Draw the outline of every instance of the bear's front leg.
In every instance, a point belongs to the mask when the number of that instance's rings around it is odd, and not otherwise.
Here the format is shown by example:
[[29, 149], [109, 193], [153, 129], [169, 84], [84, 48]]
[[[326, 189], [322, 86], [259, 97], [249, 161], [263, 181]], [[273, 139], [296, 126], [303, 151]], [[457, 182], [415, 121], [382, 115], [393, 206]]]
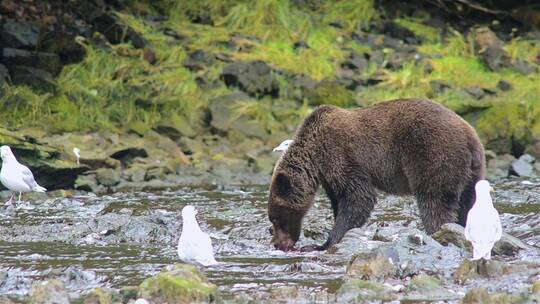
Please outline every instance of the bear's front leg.
[[357, 182], [356, 184], [350, 185], [341, 191], [338, 192], [336, 205], [337, 209], [334, 227], [330, 232], [327, 241], [323, 244], [319, 246], [308, 245], [301, 248], [301, 251], [326, 250], [331, 246], [339, 242], [348, 230], [361, 227], [365, 224], [376, 203], [376, 193], [375, 189], [365, 182]]

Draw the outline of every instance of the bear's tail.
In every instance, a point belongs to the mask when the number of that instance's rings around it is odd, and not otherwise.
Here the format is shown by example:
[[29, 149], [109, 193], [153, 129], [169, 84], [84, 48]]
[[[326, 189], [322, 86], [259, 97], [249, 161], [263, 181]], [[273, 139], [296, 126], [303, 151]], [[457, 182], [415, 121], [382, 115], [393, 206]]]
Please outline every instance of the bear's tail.
[[470, 175], [463, 191], [460, 197], [460, 210], [458, 216], [458, 223], [463, 226], [466, 226], [467, 215], [475, 200], [475, 185], [480, 180], [485, 179], [486, 170], [485, 155], [483, 147], [479, 139], [475, 134], [472, 139], [471, 143], [469, 144], [469, 148], [472, 157], [471, 160]]

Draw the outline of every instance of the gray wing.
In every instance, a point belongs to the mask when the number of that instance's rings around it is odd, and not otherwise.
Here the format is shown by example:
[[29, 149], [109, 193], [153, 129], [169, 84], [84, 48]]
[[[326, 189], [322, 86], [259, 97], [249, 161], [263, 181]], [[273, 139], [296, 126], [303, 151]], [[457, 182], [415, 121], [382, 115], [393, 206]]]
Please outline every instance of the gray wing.
[[22, 178], [26, 185], [27, 184], [30, 188], [30, 189], [34, 189], [37, 185], [38, 186], [37, 182], [36, 182], [32, 173], [29, 168], [23, 165], [21, 167], [22, 170], [21, 171], [23, 178]]

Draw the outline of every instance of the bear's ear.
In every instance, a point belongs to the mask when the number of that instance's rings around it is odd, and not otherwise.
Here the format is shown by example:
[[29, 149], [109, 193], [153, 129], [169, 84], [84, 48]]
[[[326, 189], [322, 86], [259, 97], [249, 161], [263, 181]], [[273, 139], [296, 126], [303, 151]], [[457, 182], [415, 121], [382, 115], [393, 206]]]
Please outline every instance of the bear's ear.
[[284, 173], [280, 172], [276, 174], [275, 181], [275, 188], [279, 196], [287, 196], [292, 190], [292, 186], [290, 178]]

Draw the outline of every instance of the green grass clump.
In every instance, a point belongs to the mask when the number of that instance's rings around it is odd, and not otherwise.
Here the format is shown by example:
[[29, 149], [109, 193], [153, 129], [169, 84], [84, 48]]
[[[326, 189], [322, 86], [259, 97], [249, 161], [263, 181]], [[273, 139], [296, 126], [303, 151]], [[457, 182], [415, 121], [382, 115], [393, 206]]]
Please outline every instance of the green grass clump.
[[250, 1], [238, 4], [233, 7], [230, 12], [219, 24], [224, 25], [230, 30], [236, 32], [256, 36], [264, 41], [276, 39], [291, 42], [302, 40], [305, 36], [311, 24], [310, 16], [294, 7], [288, 0], [260, 0], [258, 1]]
[[431, 43], [435, 43], [439, 42], [440, 38], [440, 32], [437, 28], [423, 24], [421, 20], [412, 18], [401, 18], [395, 20], [396, 23], [412, 31], [415, 35], [423, 38], [427, 42]]
[[325, 23], [340, 22], [344, 25], [344, 29], [348, 32], [352, 32], [361, 29], [367, 28], [371, 22], [377, 20], [379, 17], [379, 13], [375, 8], [373, 0], [341, 0], [339, 1], [326, 1], [321, 11], [324, 15], [323, 19]]
[[17, 128], [28, 124], [34, 122], [48, 113], [45, 105], [52, 95], [49, 93], [39, 93], [27, 86], [22, 85], [16, 86], [11, 86], [4, 84], [2, 88], [0, 88], [0, 118], [4, 123], [4, 125], [10, 125], [10, 127]]
[[536, 61], [536, 58], [540, 52], [540, 42], [536, 40], [520, 38], [514, 38], [504, 47], [506, 51], [513, 60], [526, 60], [532, 62]]

